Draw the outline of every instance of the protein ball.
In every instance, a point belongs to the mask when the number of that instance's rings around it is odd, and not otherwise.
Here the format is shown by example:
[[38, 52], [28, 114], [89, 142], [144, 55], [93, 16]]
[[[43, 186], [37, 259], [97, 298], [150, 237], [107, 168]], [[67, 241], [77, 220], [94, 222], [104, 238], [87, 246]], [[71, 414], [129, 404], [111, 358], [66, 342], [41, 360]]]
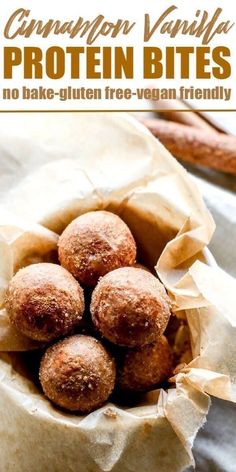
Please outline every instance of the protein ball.
[[59, 265], [48, 263], [39, 263], [31, 265], [19, 270], [10, 282], [6, 296], [6, 307], [9, 314], [10, 320], [21, 333], [30, 338], [38, 341], [47, 342], [69, 333], [78, 325], [82, 317], [84, 309], [84, 298], [83, 291], [79, 284], [70, 273]]
[[74, 335], [55, 344], [47, 350], [41, 361], [39, 377], [45, 395], [54, 403], [68, 410], [87, 413], [101, 406], [108, 398], [114, 389], [116, 373], [114, 361], [101, 343], [94, 338], [89, 336], [79, 335]]
[[166, 292], [164, 287], [157, 278], [147, 271], [142, 269], [131, 267], [126, 267], [110, 272], [101, 279], [93, 292], [91, 304], [90, 308], [93, 322], [102, 335], [110, 341], [121, 346], [136, 347], [154, 342], [164, 331], [168, 322], [171, 313]]
[[136, 257], [136, 245], [133, 237], [127, 225], [115, 214], [105, 211], [94, 211], [81, 215], [70, 223], [59, 238], [59, 259], [62, 266], [72, 273], [75, 278], [82, 284], [89, 286], [95, 286], [99, 278], [109, 272], [119, 267], [130, 266], [134, 264]]
[[149, 269], [149, 268], [142, 264], [138, 262], [137, 262], [132, 266], [135, 268], [137, 268], [142, 269], [151, 273], [153, 272]]
[[171, 374], [173, 368], [172, 361], [172, 355], [170, 347], [167, 340], [163, 335], [156, 342], [136, 349], [129, 349], [121, 356], [117, 375], [117, 385], [119, 389], [134, 392], [143, 392], [148, 391], [156, 387], [160, 383], [167, 379]]

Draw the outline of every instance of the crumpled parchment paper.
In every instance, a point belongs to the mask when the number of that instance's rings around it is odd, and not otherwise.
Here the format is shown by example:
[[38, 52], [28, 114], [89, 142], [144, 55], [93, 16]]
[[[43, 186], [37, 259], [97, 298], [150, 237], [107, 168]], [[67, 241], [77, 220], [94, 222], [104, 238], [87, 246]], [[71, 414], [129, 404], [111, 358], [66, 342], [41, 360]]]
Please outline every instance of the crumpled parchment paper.
[[[6, 114], [0, 128], [0, 189], [1, 195], [0, 218], [0, 352], [0, 398], [1, 464], [2, 470], [17, 471], [55, 472], [64, 470], [80, 472], [112, 471], [117, 472], [153, 472], [180, 471], [193, 462], [191, 449], [196, 433], [204, 422], [209, 406], [209, 394], [236, 401], [236, 369], [234, 361], [236, 350], [235, 324], [236, 320], [235, 281], [214, 265], [210, 267], [205, 263], [213, 259], [204, 251], [214, 231], [214, 224], [193, 181], [167, 150], [138, 123], [124, 114], [45, 114]], [[85, 417], [73, 415], [60, 411], [45, 399], [24, 368], [23, 351], [35, 348], [35, 344], [17, 333], [10, 325], [4, 305], [5, 290], [12, 275], [19, 267], [37, 261], [51, 260], [56, 262], [57, 236], [72, 219], [82, 213], [96, 209], [106, 209], [118, 213], [129, 225], [138, 244], [139, 258], [146, 264], [156, 268], [158, 275], [169, 291], [175, 315], [181, 324], [173, 344], [176, 351], [181, 343], [181, 332], [189, 332], [189, 348], [191, 359], [183, 352], [183, 362], [178, 368], [168, 391], [160, 390], [147, 394], [132, 408], [109, 404]]]

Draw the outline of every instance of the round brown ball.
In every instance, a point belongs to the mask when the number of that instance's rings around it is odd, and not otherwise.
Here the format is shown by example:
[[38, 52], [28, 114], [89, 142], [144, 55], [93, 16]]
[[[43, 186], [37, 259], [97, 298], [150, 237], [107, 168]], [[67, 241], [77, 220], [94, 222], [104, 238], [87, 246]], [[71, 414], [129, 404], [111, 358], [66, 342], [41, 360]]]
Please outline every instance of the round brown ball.
[[135, 268], [137, 268], [142, 269], [151, 273], [153, 272], [149, 269], [149, 268], [142, 264], [138, 262], [137, 262], [132, 266]]
[[156, 342], [136, 349], [128, 350], [122, 354], [118, 364], [117, 381], [117, 385], [119, 389], [132, 392], [145, 392], [151, 390], [170, 376], [173, 368], [172, 361], [172, 352], [165, 336], [161, 336]]
[[74, 335], [55, 344], [47, 350], [41, 361], [39, 377], [45, 395], [54, 403], [65, 409], [82, 413], [87, 413], [99, 407], [106, 401], [113, 390], [115, 383], [116, 374], [114, 361], [101, 343], [94, 338], [89, 336], [79, 335]]
[[105, 211], [94, 211], [82, 215], [71, 222], [60, 236], [58, 245], [59, 251], [59, 259], [62, 266], [72, 273], [75, 278], [82, 284], [89, 286], [95, 286], [99, 278], [109, 272], [119, 267], [130, 266], [134, 264], [136, 257], [136, 245], [133, 237], [127, 225], [115, 214]]
[[166, 292], [164, 287], [157, 278], [147, 271], [142, 269], [131, 267], [126, 267], [111, 272], [103, 277], [93, 291], [91, 304], [90, 308], [93, 322], [102, 335], [110, 341], [121, 346], [136, 347], [154, 342], [164, 331], [168, 322], [170, 315], [170, 309]]
[[50, 263], [39, 263], [31, 265], [19, 270], [10, 282], [6, 296], [6, 307], [9, 314], [10, 320], [13, 324], [21, 333], [30, 338], [37, 341], [47, 342], [69, 333], [78, 325], [82, 317], [84, 309], [84, 299], [83, 290], [71, 274], [59, 265]]

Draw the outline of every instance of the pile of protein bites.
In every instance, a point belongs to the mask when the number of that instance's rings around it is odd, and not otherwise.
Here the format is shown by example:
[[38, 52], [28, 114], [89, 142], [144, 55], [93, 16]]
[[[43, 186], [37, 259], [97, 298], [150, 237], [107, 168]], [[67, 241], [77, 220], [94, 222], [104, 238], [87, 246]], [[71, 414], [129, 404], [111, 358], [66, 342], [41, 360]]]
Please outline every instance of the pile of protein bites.
[[164, 287], [157, 278], [145, 267], [136, 263], [136, 243], [128, 227], [118, 215], [105, 211], [93, 211], [80, 216], [70, 223], [59, 238], [58, 251], [60, 264], [46, 263], [33, 264], [19, 270], [10, 281], [6, 297], [6, 306], [12, 323], [20, 333], [46, 346], [40, 365], [39, 378], [45, 395], [57, 405], [68, 410], [87, 413], [101, 406], [115, 389], [121, 397], [124, 392], [146, 392], [155, 388], [170, 376], [172, 371], [172, 353], [164, 333], [171, 314], [169, 299]]

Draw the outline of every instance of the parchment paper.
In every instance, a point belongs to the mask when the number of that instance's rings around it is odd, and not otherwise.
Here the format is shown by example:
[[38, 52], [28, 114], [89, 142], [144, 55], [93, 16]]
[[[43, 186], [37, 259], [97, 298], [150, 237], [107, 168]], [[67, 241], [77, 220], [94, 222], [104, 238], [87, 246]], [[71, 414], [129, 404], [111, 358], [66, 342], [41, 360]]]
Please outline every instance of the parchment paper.
[[57, 236], [72, 219], [85, 211], [104, 208], [118, 213], [128, 223], [138, 243], [139, 254], [147, 265], [156, 266], [157, 272], [170, 294], [175, 314], [189, 330], [193, 360], [188, 364], [183, 364], [173, 381], [173, 387], [166, 392], [162, 390], [146, 395], [135, 408], [123, 408], [111, 404], [85, 417], [70, 415], [55, 408], [46, 400], [24, 371], [19, 354], [2, 354], [0, 365], [1, 464], [4, 470], [15, 471], [57, 471], [68, 470], [81, 472], [110, 471], [180, 471], [193, 462], [191, 447], [198, 429], [204, 422], [209, 406], [209, 394], [235, 401], [235, 367], [233, 360], [236, 349], [235, 325], [236, 319], [235, 282], [216, 267], [207, 267], [205, 249], [214, 231], [214, 224], [193, 181], [163, 146], [140, 125], [125, 115], [87, 114], [62, 114], [6, 115], [0, 130], [0, 148], [2, 172], [1, 189], [0, 235], [1, 240], [0, 292], [2, 309], [0, 320], [0, 351], [26, 350], [35, 347], [10, 327], [4, 305], [4, 293], [12, 273], [21, 266], [37, 260], [54, 260]]

